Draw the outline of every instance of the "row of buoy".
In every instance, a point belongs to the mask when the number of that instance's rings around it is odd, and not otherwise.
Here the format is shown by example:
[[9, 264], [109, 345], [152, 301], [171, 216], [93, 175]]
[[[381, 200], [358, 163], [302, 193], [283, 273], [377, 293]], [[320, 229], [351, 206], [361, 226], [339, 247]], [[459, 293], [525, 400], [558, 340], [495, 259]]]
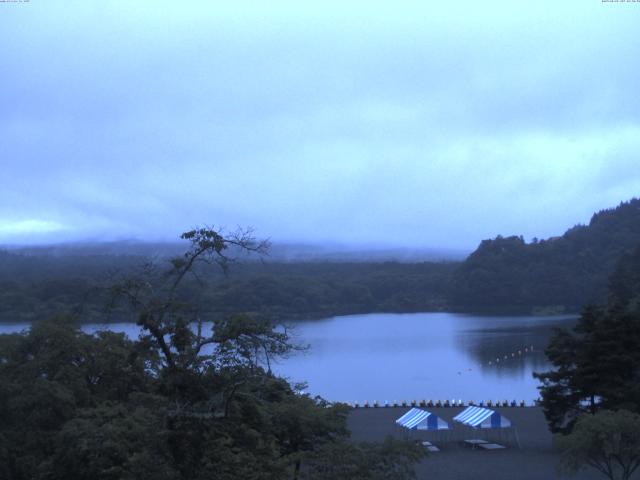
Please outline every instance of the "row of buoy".
[[434, 401], [430, 400], [422, 400], [418, 402], [414, 400], [410, 402], [405, 401], [399, 402], [395, 401], [391, 403], [387, 401], [381, 404], [377, 401], [370, 402], [366, 401], [361, 404], [358, 402], [346, 403], [353, 408], [380, 408], [417, 406], [422, 407], [463, 407], [468, 406], [491, 407], [523, 407], [527, 406], [525, 401], [516, 402], [516, 400], [500, 400], [494, 401], [490, 400], [477, 402], [473, 401], [466, 402], [455, 400]]
[[[512, 359], [518, 359], [522, 357], [522, 355], [533, 352], [535, 346], [531, 345], [510, 353], [503, 356], [496, 357], [495, 359], [491, 360], [484, 364], [480, 364], [480, 368], [485, 367], [491, 367], [495, 366], [499, 367], [501, 362], [504, 363]], [[459, 370], [456, 374], [461, 375], [467, 372], [471, 372], [475, 369], [471, 368], [467, 368], [464, 372]]]
[[529, 353], [534, 351], [534, 347], [532, 344], [531, 346], [525, 347], [515, 352], [511, 352], [511, 355], [507, 354], [502, 357], [497, 357], [493, 360], [489, 360], [487, 364], [489, 366], [495, 365], [499, 365], [501, 361], [503, 362], [512, 359], [516, 358], [520, 358], [524, 354]]

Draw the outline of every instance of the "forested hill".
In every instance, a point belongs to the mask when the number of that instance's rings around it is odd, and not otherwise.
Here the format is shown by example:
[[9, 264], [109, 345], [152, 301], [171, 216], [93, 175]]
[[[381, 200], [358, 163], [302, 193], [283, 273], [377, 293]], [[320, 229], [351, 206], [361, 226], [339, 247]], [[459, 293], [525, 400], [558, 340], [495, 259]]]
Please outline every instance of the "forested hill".
[[[233, 264], [229, 276], [225, 276], [215, 269], [208, 269], [184, 284], [185, 293], [199, 308], [204, 318], [211, 319], [238, 312], [245, 312], [280, 319], [316, 318], [337, 315], [380, 312], [465, 311], [480, 313], [548, 313], [577, 312], [587, 303], [606, 303], [607, 282], [618, 261], [640, 244], [640, 199], [634, 199], [615, 208], [596, 213], [587, 226], [580, 225], [572, 228], [560, 237], [526, 243], [522, 237], [501, 237], [485, 241], [463, 262], [339, 262], [331, 261], [297, 262], [268, 259]], [[153, 258], [159, 268], [168, 258], [154, 256], [160, 249], [151, 243], [148, 250], [96, 252], [92, 250], [82, 251], [37, 252], [0, 251], [0, 322], [41, 320], [58, 313], [76, 313], [85, 321], [125, 320], [124, 312], [110, 310], [110, 287], [120, 275], [135, 274]]]
[[[409, 263], [387, 262], [379, 263], [313, 262], [297, 263], [248, 262], [232, 264], [228, 277], [211, 266], [183, 285], [192, 301], [197, 304], [204, 318], [211, 319], [239, 312], [258, 314], [281, 319], [302, 319], [371, 312], [412, 312], [442, 310], [446, 309], [447, 286], [456, 263], [432, 262]], [[110, 304], [109, 286], [122, 274], [136, 275], [150, 259], [144, 256], [110, 255], [72, 256], [20, 255], [0, 251], [0, 322], [11, 322], [40, 320], [59, 313], [78, 313], [85, 322], [123, 321], [125, 312], [107, 311]], [[162, 258], [157, 264], [159, 275], [164, 271]]]
[[450, 302], [452, 307], [461, 310], [477, 311], [494, 310], [498, 307], [503, 310], [554, 312], [577, 311], [585, 304], [594, 302], [601, 303], [606, 300], [608, 278], [614, 270], [620, 258], [640, 245], [640, 200], [635, 198], [614, 208], [601, 211], [593, 215], [588, 225], [578, 225], [570, 229], [563, 236], [526, 243], [522, 237], [515, 236], [505, 237], [499, 236], [493, 240], [483, 240], [479, 246], [454, 272], [450, 288]]

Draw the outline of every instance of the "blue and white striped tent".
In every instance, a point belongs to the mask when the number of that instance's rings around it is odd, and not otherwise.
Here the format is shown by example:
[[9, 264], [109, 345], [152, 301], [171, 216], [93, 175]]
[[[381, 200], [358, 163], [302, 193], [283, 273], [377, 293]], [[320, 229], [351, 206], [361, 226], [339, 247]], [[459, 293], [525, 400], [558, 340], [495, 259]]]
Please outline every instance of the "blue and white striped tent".
[[433, 413], [417, 408], [411, 408], [408, 412], [396, 420], [396, 424], [407, 429], [426, 430], [448, 430], [449, 426], [447, 422], [443, 420]]
[[455, 421], [474, 428], [507, 428], [512, 426], [511, 422], [496, 411], [481, 407], [469, 406], [459, 414], [452, 419]]

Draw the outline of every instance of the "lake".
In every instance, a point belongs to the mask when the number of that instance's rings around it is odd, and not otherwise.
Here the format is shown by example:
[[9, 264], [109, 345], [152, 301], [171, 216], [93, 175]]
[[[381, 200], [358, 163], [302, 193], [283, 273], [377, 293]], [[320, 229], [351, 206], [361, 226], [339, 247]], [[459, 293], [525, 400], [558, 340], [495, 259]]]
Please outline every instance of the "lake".
[[[330, 400], [352, 402], [431, 400], [523, 400], [530, 402], [538, 397], [537, 382], [532, 376], [532, 372], [548, 370], [549, 366], [543, 351], [555, 327], [569, 327], [576, 323], [577, 316], [480, 316], [445, 313], [418, 313], [414, 314], [374, 314], [343, 316], [294, 323], [292, 331], [296, 342], [311, 346], [308, 351], [283, 360], [273, 367], [275, 371], [295, 382], [307, 381], [309, 393], [320, 395]], [[138, 327], [130, 322], [105, 325], [89, 324], [83, 326], [83, 331], [92, 332], [105, 328], [125, 332], [132, 337], [137, 337]], [[0, 324], [0, 333], [19, 331], [29, 327], [24, 324]]]

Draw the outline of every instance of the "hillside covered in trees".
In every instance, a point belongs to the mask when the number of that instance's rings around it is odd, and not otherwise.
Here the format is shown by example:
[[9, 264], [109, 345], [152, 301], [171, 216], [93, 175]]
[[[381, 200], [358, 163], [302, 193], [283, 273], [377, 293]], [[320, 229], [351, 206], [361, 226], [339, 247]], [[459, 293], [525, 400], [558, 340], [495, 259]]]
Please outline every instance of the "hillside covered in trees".
[[[584, 304], [606, 302], [608, 278], [618, 260], [640, 243], [640, 200], [634, 199], [614, 208], [595, 213], [588, 225], [576, 225], [561, 236], [527, 243], [522, 237], [514, 236], [482, 241], [477, 249], [463, 262], [351, 262], [347, 261], [285, 262], [266, 256], [262, 260], [235, 263], [228, 276], [216, 271], [204, 270], [183, 285], [184, 293], [199, 306], [203, 318], [215, 319], [239, 312], [258, 314], [269, 318], [290, 320], [362, 313], [382, 312], [457, 311], [501, 313], [548, 313], [577, 312]], [[0, 250], [0, 321], [8, 322], [40, 320], [53, 314], [66, 313], [81, 315], [84, 321], [122, 321], [125, 312], [111, 308], [110, 287], [120, 275], [151, 268], [164, 257], [150, 255], [159, 249], [151, 244], [149, 256], [140, 251], [120, 253], [116, 250], [101, 254], [87, 250], [70, 248], [52, 255]], [[201, 279], [206, 281], [207, 288], [199, 288]]]
[[[274, 263], [267, 257], [264, 262], [235, 263], [227, 275], [211, 270], [198, 272], [199, 279], [191, 278], [182, 288], [199, 307], [204, 318], [223, 317], [240, 311], [262, 315], [275, 319], [316, 318], [326, 316], [384, 311], [393, 312], [440, 311], [446, 308], [447, 285], [456, 263], [434, 262], [409, 263], [387, 262], [378, 263], [340, 262]], [[121, 321], [125, 312], [110, 307], [110, 286], [120, 275], [150, 268], [150, 259], [143, 256], [117, 255], [90, 255], [34, 256], [0, 252], [0, 321], [10, 322], [38, 320], [57, 313], [81, 314], [84, 321], [105, 321], [108, 312], [108, 320]], [[207, 282], [207, 288], [200, 288], [200, 280]]]
[[476, 250], [454, 272], [449, 289], [451, 306], [457, 309], [479, 311], [500, 309], [517, 311], [576, 312], [586, 303], [600, 303], [606, 300], [608, 278], [614, 270], [619, 259], [640, 244], [640, 199], [633, 199], [614, 208], [601, 211], [593, 215], [588, 225], [578, 225], [570, 229], [563, 236], [526, 243], [522, 237], [498, 237], [493, 240], [484, 240]]

